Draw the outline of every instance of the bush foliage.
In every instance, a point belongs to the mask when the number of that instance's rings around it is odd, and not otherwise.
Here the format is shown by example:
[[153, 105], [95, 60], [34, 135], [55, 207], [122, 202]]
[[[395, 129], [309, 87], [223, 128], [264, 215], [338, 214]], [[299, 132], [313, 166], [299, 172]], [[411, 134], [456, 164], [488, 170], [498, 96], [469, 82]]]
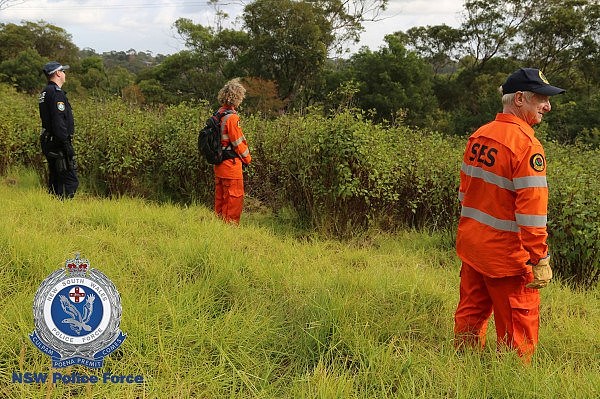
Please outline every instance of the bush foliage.
[[272, 121], [265, 121], [258, 118], [249, 118], [247, 125], [256, 160], [253, 175], [249, 183], [251, 190], [261, 190], [257, 195], [279, 208], [291, 205], [302, 218], [321, 230], [341, 234], [350, 233], [356, 229], [373, 226], [393, 228], [402, 226], [448, 228], [457, 211], [456, 194], [458, 190], [457, 173], [460, 166], [460, 157], [456, 157], [456, 143], [437, 134], [414, 131], [405, 126], [384, 127], [370, 122], [360, 114], [343, 111], [334, 115], [324, 116], [316, 112], [304, 116], [286, 115]]
[[[283, 115], [275, 119], [265, 119], [258, 115], [242, 116], [243, 127], [253, 155], [253, 163], [247, 174], [246, 183], [248, 194], [276, 212], [292, 209], [300, 221], [322, 232], [343, 236], [370, 228], [389, 230], [406, 227], [445, 230], [454, 229], [459, 212], [457, 196], [459, 172], [464, 140], [402, 126], [385, 126], [373, 123], [362, 114], [346, 110], [327, 115], [313, 109], [304, 115]], [[186, 104], [153, 109], [134, 108], [118, 100], [99, 101], [71, 99], [75, 114], [76, 130], [75, 146], [84, 187], [92, 194], [114, 196], [128, 195], [160, 200], [211, 203], [213, 194], [213, 176], [211, 167], [200, 158], [196, 146], [196, 136], [201, 123], [213, 112], [206, 103]], [[549, 164], [548, 174], [550, 190], [549, 228], [551, 249], [557, 273], [577, 284], [590, 285], [599, 280], [600, 205], [597, 200], [600, 190], [600, 151], [577, 146], [562, 146], [548, 142], [546, 147]], [[45, 168], [37, 144], [39, 120], [35, 98], [18, 94], [6, 86], [0, 86], [0, 102], [4, 111], [0, 120], [0, 174], [15, 164], [32, 167], [44, 178]]]

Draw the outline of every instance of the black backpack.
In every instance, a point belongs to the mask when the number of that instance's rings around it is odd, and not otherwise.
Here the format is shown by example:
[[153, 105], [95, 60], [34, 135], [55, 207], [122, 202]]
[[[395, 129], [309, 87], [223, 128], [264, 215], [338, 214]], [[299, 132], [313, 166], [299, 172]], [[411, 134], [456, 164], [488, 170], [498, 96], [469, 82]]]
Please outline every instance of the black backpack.
[[223, 149], [221, 145], [221, 117], [236, 112], [231, 110], [227, 110], [222, 113], [216, 112], [206, 121], [206, 125], [200, 131], [198, 135], [198, 147], [199, 151], [205, 158], [209, 164], [217, 165], [227, 159], [237, 158], [237, 155], [230, 145], [227, 148]]

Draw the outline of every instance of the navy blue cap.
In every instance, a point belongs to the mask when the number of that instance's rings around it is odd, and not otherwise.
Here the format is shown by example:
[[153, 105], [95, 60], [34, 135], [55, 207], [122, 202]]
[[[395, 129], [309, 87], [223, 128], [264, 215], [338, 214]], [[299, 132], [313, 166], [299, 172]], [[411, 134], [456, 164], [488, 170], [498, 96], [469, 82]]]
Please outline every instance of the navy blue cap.
[[544, 95], [551, 96], [563, 93], [567, 90], [550, 85], [543, 73], [539, 69], [533, 68], [521, 68], [510, 75], [502, 86], [502, 93], [507, 94], [514, 93], [518, 91], [528, 91]]
[[51, 61], [44, 65], [43, 69], [44, 75], [49, 76], [58, 71], [62, 71], [66, 70], [70, 68], [69, 65], [62, 65], [59, 63], [55, 61]]

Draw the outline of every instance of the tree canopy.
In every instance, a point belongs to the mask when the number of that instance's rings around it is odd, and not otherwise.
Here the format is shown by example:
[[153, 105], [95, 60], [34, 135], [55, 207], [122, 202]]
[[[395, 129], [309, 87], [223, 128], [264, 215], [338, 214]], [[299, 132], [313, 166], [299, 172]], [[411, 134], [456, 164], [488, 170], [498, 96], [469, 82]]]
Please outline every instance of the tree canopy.
[[92, 49], [78, 50], [65, 30], [42, 21], [0, 24], [0, 80], [28, 93], [38, 91], [44, 80], [40, 72], [44, 62], [54, 58], [72, 66], [67, 88], [76, 94], [100, 97], [118, 95], [135, 104], [176, 104], [182, 101], [215, 101], [217, 92], [225, 81], [240, 76], [248, 88], [247, 112], [259, 111], [265, 115], [301, 110], [309, 106], [322, 106], [327, 113], [341, 106], [356, 107], [367, 113], [376, 121], [403, 122], [452, 134], [465, 134], [493, 117], [501, 108], [497, 89], [509, 73], [522, 66], [541, 68], [553, 84], [566, 88], [568, 93], [553, 98], [553, 110], [540, 128], [548, 137], [566, 142], [600, 143], [600, 133], [595, 110], [600, 108], [600, 6], [598, 0], [465, 0], [460, 26], [418, 26], [388, 35], [379, 50], [361, 49], [353, 54], [345, 55], [344, 46], [359, 39], [365, 21], [377, 20], [388, 4], [388, 0], [254, 0], [245, 4], [238, 29], [224, 28], [228, 14], [221, 9], [220, 0], [210, 0], [215, 9], [215, 23], [208, 27], [183, 17], [173, 24], [187, 49], [167, 56], [149, 54], [133, 50], [98, 54]]

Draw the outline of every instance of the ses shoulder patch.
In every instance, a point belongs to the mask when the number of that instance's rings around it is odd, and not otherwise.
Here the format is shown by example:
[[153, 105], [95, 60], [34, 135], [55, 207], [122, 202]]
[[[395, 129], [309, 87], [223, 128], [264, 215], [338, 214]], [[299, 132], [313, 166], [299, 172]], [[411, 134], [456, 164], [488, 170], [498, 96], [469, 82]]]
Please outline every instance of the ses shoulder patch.
[[530, 159], [530, 165], [535, 171], [540, 172], [544, 171], [546, 166], [546, 163], [544, 158], [542, 154], [539, 153], [533, 154]]
[[65, 103], [63, 102], [57, 102], [57, 106], [58, 110], [62, 112], [63, 111], [65, 110]]

